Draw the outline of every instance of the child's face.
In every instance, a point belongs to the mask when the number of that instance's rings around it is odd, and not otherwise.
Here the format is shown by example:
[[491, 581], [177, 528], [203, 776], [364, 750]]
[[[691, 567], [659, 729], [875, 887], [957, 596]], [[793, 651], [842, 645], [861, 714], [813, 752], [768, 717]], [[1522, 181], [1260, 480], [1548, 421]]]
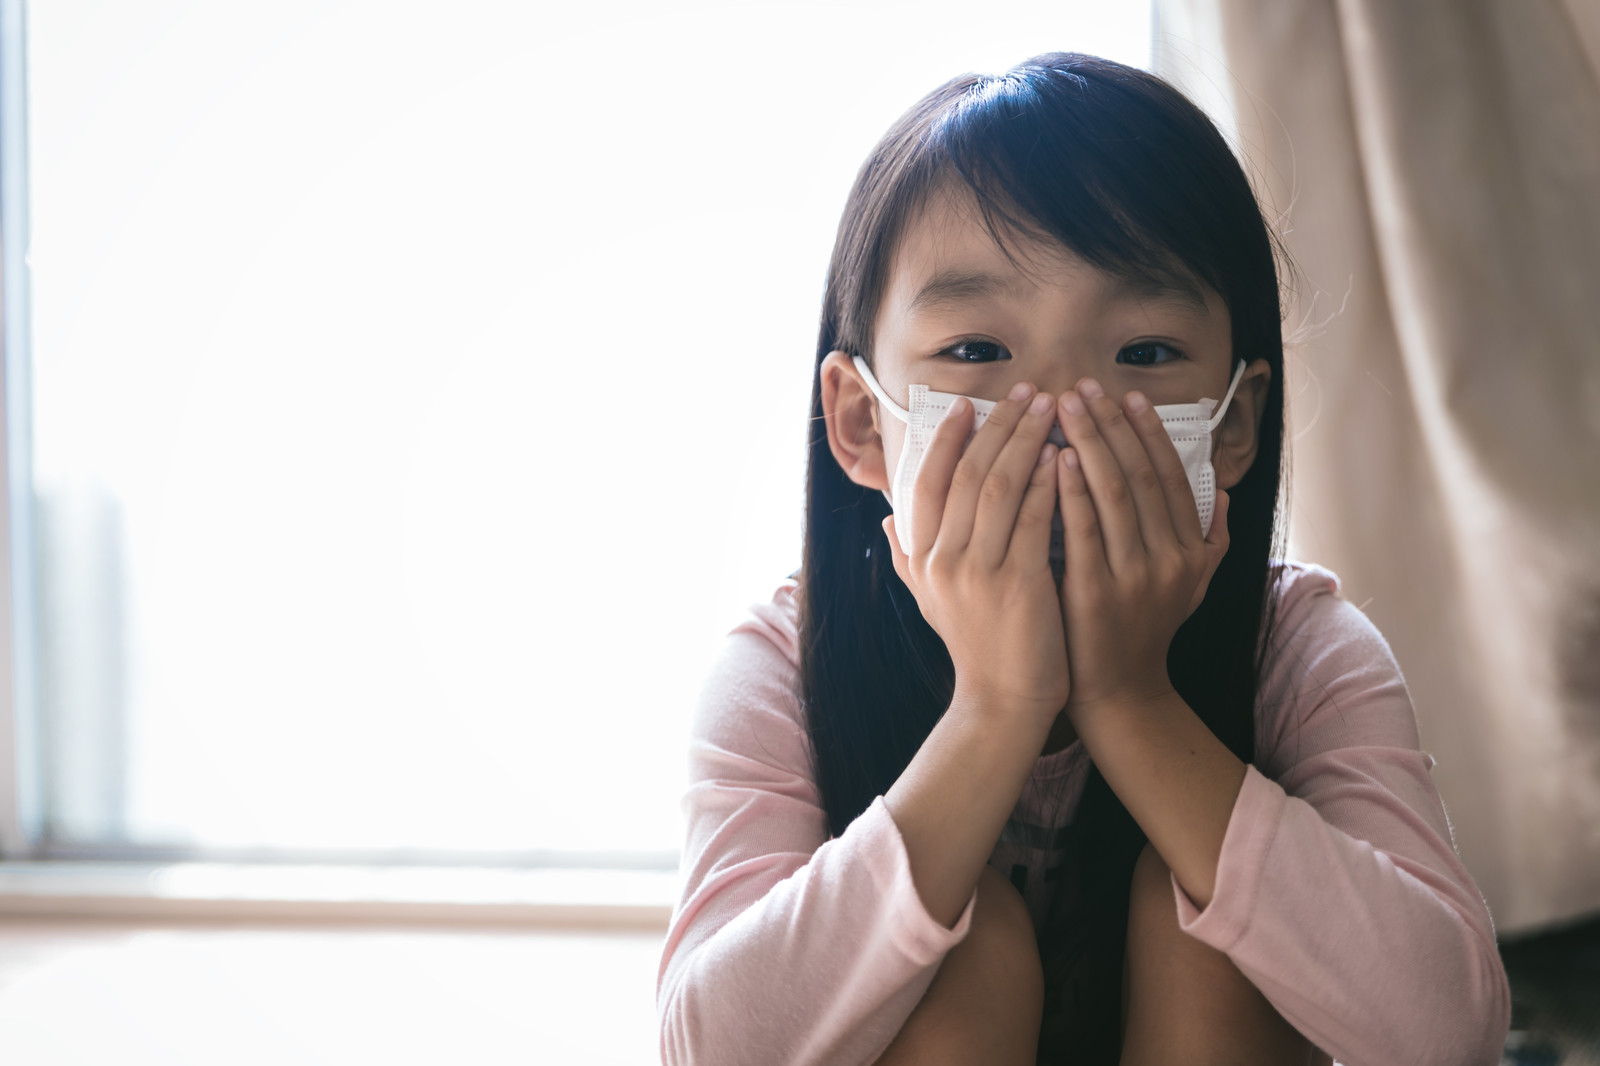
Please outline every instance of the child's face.
[[[1119, 403], [1127, 392], [1138, 389], [1155, 405], [1194, 403], [1205, 396], [1220, 401], [1227, 391], [1233, 371], [1229, 312], [1218, 295], [1202, 284], [1193, 292], [1140, 292], [1057, 246], [1009, 236], [1007, 243], [1024, 269], [1015, 268], [985, 228], [974, 200], [937, 193], [926, 210], [910, 220], [895, 255], [874, 327], [875, 375], [887, 393], [905, 407], [910, 383], [927, 384], [932, 390], [1000, 401], [1015, 382], [1026, 381], [1055, 398], [1089, 376]], [[871, 488], [884, 488], [898, 461], [906, 426], [881, 410], [844, 352], [833, 352], [824, 363], [824, 401], [834, 453], [853, 481]], [[1218, 487], [1229, 488], [1248, 470], [1271, 369], [1264, 359], [1247, 368], [1212, 444]]]

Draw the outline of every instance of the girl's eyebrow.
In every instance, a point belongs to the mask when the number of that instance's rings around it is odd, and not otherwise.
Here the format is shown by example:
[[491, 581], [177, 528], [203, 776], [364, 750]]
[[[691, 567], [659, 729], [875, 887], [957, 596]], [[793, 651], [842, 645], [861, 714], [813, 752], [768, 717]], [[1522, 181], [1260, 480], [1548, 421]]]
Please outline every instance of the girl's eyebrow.
[[909, 304], [908, 312], [955, 307], [978, 300], [1004, 295], [1017, 300], [1025, 295], [1028, 287], [1018, 279], [979, 270], [952, 268], [937, 273], [920, 288]]
[[1107, 293], [1112, 300], [1132, 300], [1144, 304], [1170, 305], [1177, 310], [1194, 314], [1200, 317], [1209, 317], [1210, 310], [1199, 287], [1183, 277], [1158, 278], [1147, 276], [1118, 277]]
[[[963, 305], [999, 296], [1019, 300], [1025, 299], [1031, 287], [1018, 278], [975, 269], [950, 268], [937, 273], [921, 286], [909, 304], [908, 313], [958, 308]], [[1144, 304], [1166, 304], [1204, 318], [1209, 315], [1209, 308], [1198, 286], [1183, 277], [1124, 276], [1116, 278], [1106, 295], [1113, 301], [1131, 300]]]

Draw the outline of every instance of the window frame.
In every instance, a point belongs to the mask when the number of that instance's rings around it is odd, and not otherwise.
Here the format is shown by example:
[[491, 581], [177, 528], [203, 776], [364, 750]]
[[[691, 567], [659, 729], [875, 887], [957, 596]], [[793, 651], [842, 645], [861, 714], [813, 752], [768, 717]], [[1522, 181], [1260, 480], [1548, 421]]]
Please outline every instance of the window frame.
[[3, 324], [0, 365], [0, 449], [4, 453], [0, 524], [0, 670], [10, 681], [0, 691], [0, 858], [36, 858], [43, 835], [38, 774], [39, 738], [34, 663], [36, 645], [31, 457], [30, 329], [26, 78], [26, 14], [24, 0], [0, 0], [0, 320]]

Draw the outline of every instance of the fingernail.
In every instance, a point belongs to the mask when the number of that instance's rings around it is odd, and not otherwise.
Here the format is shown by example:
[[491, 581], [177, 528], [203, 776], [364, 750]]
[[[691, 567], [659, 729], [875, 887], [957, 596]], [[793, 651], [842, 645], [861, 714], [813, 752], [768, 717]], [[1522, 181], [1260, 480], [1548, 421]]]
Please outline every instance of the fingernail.
[[1054, 446], [1050, 444], [1045, 444], [1041, 449], [1038, 459], [1038, 465], [1043, 466], [1050, 462], [1054, 456]]
[[1069, 447], [1062, 452], [1063, 460], [1068, 467], [1075, 470], [1079, 468], [1079, 461], [1075, 450]]
[[1051, 399], [1048, 394], [1040, 393], [1034, 399], [1028, 410], [1035, 415], [1042, 414], [1049, 410], [1053, 404]]
[[1031, 386], [1026, 382], [1019, 382], [1009, 391], [1008, 398], [1014, 401], [1020, 401], [1026, 398], [1031, 390]]
[[1077, 386], [1078, 390], [1085, 396], [1092, 399], [1101, 397], [1104, 393], [1100, 385], [1093, 378], [1086, 378]]
[[1127, 406], [1131, 411], [1138, 412], [1142, 412], [1148, 408], [1148, 401], [1140, 392], [1130, 392], [1126, 397]]
[[948, 408], [947, 415], [954, 415], [962, 413], [971, 405], [964, 395], [955, 399]]
[[1061, 402], [1064, 409], [1070, 414], [1079, 415], [1085, 413], [1085, 407], [1077, 393], [1073, 391], [1067, 391], [1063, 396]]

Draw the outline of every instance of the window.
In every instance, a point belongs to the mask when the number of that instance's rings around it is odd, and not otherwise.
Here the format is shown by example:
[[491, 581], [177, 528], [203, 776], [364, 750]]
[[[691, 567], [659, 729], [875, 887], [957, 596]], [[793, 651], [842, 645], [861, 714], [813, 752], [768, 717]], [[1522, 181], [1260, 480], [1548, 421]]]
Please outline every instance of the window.
[[507, 853], [573, 862], [610, 854], [670, 866], [680, 843], [685, 728], [703, 672], [724, 631], [798, 564], [806, 419], [820, 291], [838, 215], [860, 159], [915, 97], [964, 69], [999, 70], [1033, 53], [1070, 47], [1148, 66], [1150, 18], [1146, 4], [1018, 3], [980, 19], [969, 4], [572, 5], [295, 0], [122, 4], [5, 2], [4, 306], [15, 683], [1, 741], [13, 742], [18, 770], [4, 797], [7, 854]]

